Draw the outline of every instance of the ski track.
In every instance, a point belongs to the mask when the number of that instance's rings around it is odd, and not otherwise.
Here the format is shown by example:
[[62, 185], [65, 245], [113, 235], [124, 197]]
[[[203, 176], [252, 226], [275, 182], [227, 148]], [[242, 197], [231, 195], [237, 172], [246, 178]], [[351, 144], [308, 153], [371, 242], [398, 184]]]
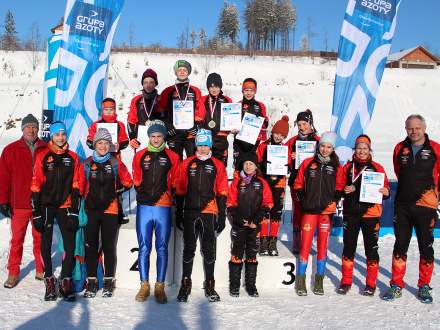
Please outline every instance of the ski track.
[[[239, 299], [230, 297], [226, 288], [219, 288], [221, 302], [215, 304], [207, 302], [202, 289], [194, 289], [187, 304], [177, 303], [175, 299], [179, 287], [167, 288], [169, 303], [165, 305], [158, 305], [151, 296], [146, 303], [138, 303], [134, 302], [135, 290], [117, 289], [113, 298], [102, 298], [99, 293], [95, 299], [84, 299], [80, 294], [75, 303], [69, 303], [59, 300], [55, 302], [47, 302], [43, 300], [44, 284], [35, 280], [30, 235], [29, 230], [24, 248], [22, 279], [18, 286], [11, 290], [0, 287], [0, 299], [2, 307], [0, 311], [0, 329], [7, 329], [160, 329], [309, 329], [440, 329], [440, 320], [438, 316], [438, 297], [433, 290], [434, 304], [426, 306], [417, 300], [418, 252], [415, 238], [413, 238], [408, 255], [408, 266], [406, 278], [407, 287], [403, 293], [403, 297], [394, 302], [385, 302], [380, 299], [378, 293], [383, 294], [388, 287], [391, 256], [394, 240], [391, 236], [382, 237], [379, 241], [381, 260], [377, 294], [373, 297], [364, 297], [359, 294], [364, 285], [364, 278], [360, 273], [365, 271], [362, 239], [359, 240], [355, 270], [354, 284], [347, 296], [339, 296], [335, 292], [340, 276], [340, 254], [343, 245], [338, 238], [332, 238], [329, 249], [329, 257], [325, 282], [325, 296], [314, 296], [311, 292], [311, 280], [307, 279], [309, 297], [297, 297], [292, 286], [287, 289], [260, 289], [260, 298], [249, 298], [242, 287]], [[3, 219], [0, 223], [0, 268], [0, 278], [3, 283], [7, 275], [6, 267], [8, 251], [9, 224]], [[437, 258], [431, 287], [440, 287], [439, 267], [440, 261]], [[439, 250], [440, 243], [436, 240], [434, 249]], [[258, 259], [262, 264], [265, 258], [263, 257]], [[56, 273], [60, 273], [58, 265]]]

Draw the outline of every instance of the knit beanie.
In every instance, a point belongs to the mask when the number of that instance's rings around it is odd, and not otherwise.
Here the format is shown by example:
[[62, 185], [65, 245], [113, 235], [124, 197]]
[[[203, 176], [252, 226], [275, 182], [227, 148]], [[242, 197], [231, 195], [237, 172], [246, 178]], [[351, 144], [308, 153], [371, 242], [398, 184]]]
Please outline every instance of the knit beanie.
[[158, 85], [157, 73], [152, 69], [148, 68], [143, 74], [141, 80], [141, 85], [143, 85], [143, 83], [144, 79], [148, 77], [152, 78], [155, 82], [156, 86]]
[[188, 75], [190, 75], [192, 71], [192, 69], [191, 65], [188, 61], [184, 60], [177, 60], [174, 66], [174, 72], [176, 72], [178, 68], [183, 67], [185, 67], [188, 71]]
[[111, 147], [112, 145], [112, 137], [108, 130], [105, 128], [99, 128], [95, 134], [93, 140], [93, 147], [95, 147], [96, 143], [101, 140], [104, 140], [109, 142]]
[[287, 115], [283, 115], [282, 118], [275, 123], [272, 129], [272, 134], [276, 133], [280, 134], [285, 137], [287, 137], [289, 132], [289, 118]]
[[207, 88], [215, 86], [216, 87], [220, 87], [218, 88], [222, 89], [222, 79], [220, 75], [216, 73], [210, 73], [207, 78], [207, 83], [206, 81], [207, 87]]
[[212, 134], [210, 130], [208, 130], [201, 128], [203, 129], [199, 129], [196, 135], [195, 142], [196, 146], [207, 146], [211, 148], [212, 148]]
[[57, 122], [53, 122], [50, 127], [50, 137], [52, 138], [53, 135], [57, 133], [63, 132], [66, 134], [67, 132], [66, 127], [64, 123], [60, 121], [55, 121]]
[[313, 126], [313, 116], [311, 110], [307, 109], [306, 110], [298, 113], [297, 116], [295, 123], [295, 124], [299, 121], [303, 121], [307, 122]]
[[239, 169], [242, 170], [245, 162], [247, 161], [251, 161], [253, 163], [258, 167], [258, 159], [256, 153], [251, 151], [252, 152], [248, 152], [242, 155], [239, 160]]
[[331, 144], [335, 149], [336, 144], [336, 140], [337, 136], [335, 132], [324, 132], [321, 136], [319, 142], [319, 144], [327, 143]]
[[147, 133], [149, 137], [154, 133], [158, 133], [162, 134], [165, 139], [167, 136], [167, 130], [165, 125], [163, 121], [159, 120], [154, 120], [150, 125], [147, 131]]
[[27, 127], [29, 126], [33, 126], [37, 128], [39, 127], [39, 123], [36, 117], [35, 117], [31, 114], [29, 114], [23, 118], [21, 124], [21, 128], [22, 130]]

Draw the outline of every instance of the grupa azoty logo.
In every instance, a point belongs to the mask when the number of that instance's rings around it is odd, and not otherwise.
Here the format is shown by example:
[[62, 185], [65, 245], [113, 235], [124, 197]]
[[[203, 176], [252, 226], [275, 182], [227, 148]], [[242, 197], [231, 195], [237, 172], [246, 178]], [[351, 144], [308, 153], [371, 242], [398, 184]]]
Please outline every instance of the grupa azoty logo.
[[76, 29], [85, 31], [93, 33], [100, 35], [103, 33], [105, 27], [105, 23], [104, 21], [97, 18], [98, 14], [98, 12], [91, 10], [89, 15], [88, 16], [84, 15], [78, 15], [76, 18], [76, 22], [75, 27]]

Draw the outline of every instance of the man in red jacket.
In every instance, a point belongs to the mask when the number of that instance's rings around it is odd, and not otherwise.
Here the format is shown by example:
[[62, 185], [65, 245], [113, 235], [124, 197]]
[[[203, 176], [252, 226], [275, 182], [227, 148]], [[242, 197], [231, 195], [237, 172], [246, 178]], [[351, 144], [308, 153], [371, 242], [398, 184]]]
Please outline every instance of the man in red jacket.
[[[0, 160], [0, 212], [6, 217], [11, 218], [11, 236], [8, 264], [8, 270], [9, 274], [4, 286], [6, 288], [13, 288], [18, 284], [20, 271], [20, 267], [23, 251], [23, 245], [26, 233], [27, 227], [32, 217], [31, 200], [31, 193], [30, 189], [31, 183], [33, 162], [37, 153], [45, 147], [45, 143], [38, 138], [39, 122], [31, 113], [23, 118], [21, 126], [23, 134], [20, 139], [6, 146], [3, 151]], [[33, 251], [35, 259], [36, 275], [36, 279], [43, 280], [43, 267], [40, 255], [40, 244], [41, 238], [39, 233], [32, 227], [33, 243]]]

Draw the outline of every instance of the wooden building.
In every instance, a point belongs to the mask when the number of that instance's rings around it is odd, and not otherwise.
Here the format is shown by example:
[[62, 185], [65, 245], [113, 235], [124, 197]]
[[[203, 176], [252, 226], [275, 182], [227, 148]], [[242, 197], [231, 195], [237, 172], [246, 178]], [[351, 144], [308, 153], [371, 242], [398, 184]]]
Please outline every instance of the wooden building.
[[413, 48], [401, 51], [397, 53], [391, 54], [388, 57], [386, 66], [387, 68], [422, 69], [435, 69], [440, 63], [440, 59], [435, 56], [428, 51], [422, 46], [418, 46]]

